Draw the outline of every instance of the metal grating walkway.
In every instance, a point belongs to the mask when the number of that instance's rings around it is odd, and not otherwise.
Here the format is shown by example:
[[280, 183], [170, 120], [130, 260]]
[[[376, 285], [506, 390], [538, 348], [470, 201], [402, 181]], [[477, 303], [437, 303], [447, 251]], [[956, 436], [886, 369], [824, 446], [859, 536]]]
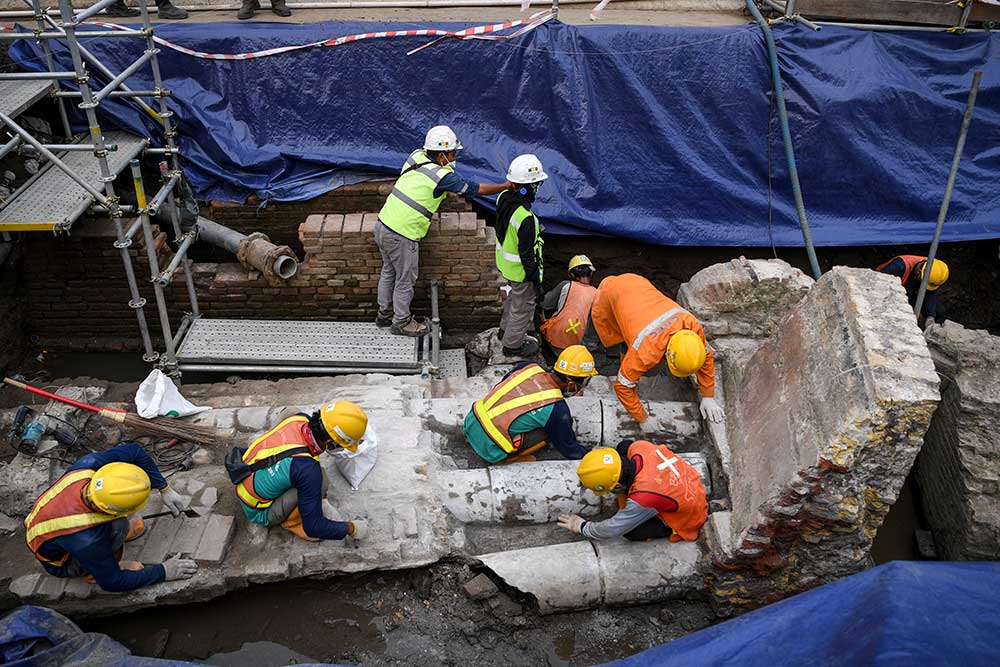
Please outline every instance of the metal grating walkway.
[[193, 322], [177, 354], [179, 369], [190, 371], [246, 372], [366, 372], [417, 373], [422, 369], [418, 357], [419, 339], [394, 335], [372, 323], [309, 321], [198, 319]]
[[[8, 80], [0, 82], [0, 112], [14, 119], [32, 105], [47, 95], [52, 83], [46, 80]], [[4, 127], [1, 122], [0, 127]]]
[[[49, 163], [42, 171], [22, 186], [0, 210], [0, 231], [14, 232], [21, 231], [49, 231], [55, 229], [68, 229], [86, 210], [93, 198], [89, 194], [60, 169]], [[104, 135], [107, 145], [117, 144], [117, 150], [108, 153], [108, 162], [112, 173], [116, 175], [128, 166], [129, 161], [141, 152], [147, 144], [146, 139], [122, 132], [109, 132]], [[98, 161], [91, 152], [72, 151], [59, 156], [74, 172], [99, 190], [103, 189]]]

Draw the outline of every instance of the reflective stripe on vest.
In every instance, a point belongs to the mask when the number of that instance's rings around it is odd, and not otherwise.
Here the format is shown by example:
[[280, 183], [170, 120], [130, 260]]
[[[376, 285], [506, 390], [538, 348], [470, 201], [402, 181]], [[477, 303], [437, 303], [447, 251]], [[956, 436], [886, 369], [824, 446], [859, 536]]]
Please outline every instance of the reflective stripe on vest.
[[399, 177], [378, 216], [382, 223], [395, 232], [411, 240], [418, 241], [426, 235], [431, 219], [446, 196], [446, 192], [435, 198], [434, 190], [446, 175], [453, 172], [452, 167], [443, 167], [432, 161], [424, 150], [417, 150], [408, 157]]
[[[249, 465], [266, 458], [291, 449], [310, 446], [302, 432], [302, 427], [308, 424], [308, 418], [303, 416], [294, 416], [284, 420], [271, 430], [254, 440], [243, 456], [243, 462]], [[239, 499], [250, 507], [256, 509], [266, 509], [273, 504], [274, 499], [261, 497], [254, 489], [254, 479], [257, 471], [239, 483], [236, 488]], [[310, 454], [303, 453], [294, 455], [290, 458], [303, 457], [310, 457], [318, 462], [319, 458]]]
[[510, 435], [509, 428], [515, 419], [535, 409], [563, 400], [562, 392], [552, 377], [539, 364], [532, 364], [514, 373], [495, 387], [486, 396], [475, 403], [472, 409], [476, 419], [493, 442], [508, 454], [514, 453], [517, 447]]
[[94, 469], [86, 469], [71, 472], [63, 476], [40, 496], [24, 521], [26, 532], [25, 537], [28, 547], [39, 561], [55, 566], [62, 566], [68, 558], [69, 553], [56, 560], [49, 560], [37, 552], [44, 543], [56, 537], [73, 533], [116, 519], [116, 516], [102, 512], [97, 512], [87, 506], [82, 497], [84, 489], [96, 473]]
[[[651, 335], [655, 334], [669, 326], [671, 318], [680, 313], [684, 313], [689, 312], [682, 308], [678, 307], [669, 310], [655, 319], [643, 328], [637, 335], [632, 344], [633, 349], [638, 351], [642, 343]], [[705, 348], [706, 357], [711, 351], [710, 345], [706, 343]]]
[[497, 268], [506, 279], [513, 282], [525, 282], [526, 274], [520, 257], [518, 233], [523, 222], [530, 217], [535, 219], [535, 235], [533, 243], [533, 250], [537, 260], [540, 281], [543, 277], [541, 225], [534, 216], [532, 212], [520, 205], [512, 214], [503, 239], [497, 239], [495, 256]]

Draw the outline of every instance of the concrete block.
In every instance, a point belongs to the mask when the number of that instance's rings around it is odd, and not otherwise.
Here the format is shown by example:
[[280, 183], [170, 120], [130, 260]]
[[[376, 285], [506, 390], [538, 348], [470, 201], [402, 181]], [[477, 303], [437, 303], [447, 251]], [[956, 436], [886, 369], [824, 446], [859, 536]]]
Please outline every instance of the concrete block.
[[210, 517], [201, 541], [192, 557], [197, 561], [209, 563], [219, 563], [223, 558], [235, 528], [234, 517], [214, 514]]
[[210, 517], [204, 516], [196, 518], [183, 518], [173, 539], [173, 543], [169, 546], [168, 553], [189, 555], [195, 552], [208, 525]]
[[260, 551], [246, 563], [244, 571], [250, 583], [265, 583], [282, 580], [290, 574], [287, 554], [281, 553], [271, 553]]
[[268, 418], [271, 407], [251, 407], [241, 408], [235, 411], [235, 421], [237, 429], [242, 433], [251, 433], [256, 434], [265, 431], [269, 425]]
[[490, 598], [497, 594], [499, 590], [495, 583], [485, 574], [479, 574], [465, 583], [463, 587], [466, 594], [470, 599], [478, 601]]
[[540, 613], [545, 614], [562, 611], [587, 608], [598, 605], [602, 599], [600, 568], [596, 553], [589, 541], [566, 543], [482, 555], [478, 559], [509, 585], [536, 598]]
[[64, 599], [69, 599], [80, 600], [89, 598], [97, 590], [97, 586], [89, 583], [82, 577], [67, 579], [64, 589], [63, 594]]
[[9, 587], [10, 593], [21, 599], [29, 598], [38, 586], [40, 581], [43, 576], [48, 577], [51, 575], [39, 573], [33, 573], [15, 578], [11, 583]]
[[206, 487], [197, 499], [197, 505], [203, 508], [211, 508], [218, 502], [218, 490], [214, 487]]
[[52, 603], [56, 602], [61, 598], [68, 579], [52, 576], [46, 574], [41, 577], [37, 586], [32, 595], [33, 598], [41, 602], [48, 603]]
[[643, 543], [628, 542], [623, 540], [593, 542], [597, 553], [604, 597], [602, 601], [604, 605], [630, 604], [659, 601], [698, 593], [703, 589], [704, 583], [698, 569], [701, 553], [698, 544], [691, 542], [672, 543], [667, 540], [655, 540]]
[[139, 555], [138, 560], [145, 564], [153, 564], [160, 563], [166, 559], [175, 536], [183, 523], [186, 519], [178, 517], [166, 516], [148, 521], [145, 544]]

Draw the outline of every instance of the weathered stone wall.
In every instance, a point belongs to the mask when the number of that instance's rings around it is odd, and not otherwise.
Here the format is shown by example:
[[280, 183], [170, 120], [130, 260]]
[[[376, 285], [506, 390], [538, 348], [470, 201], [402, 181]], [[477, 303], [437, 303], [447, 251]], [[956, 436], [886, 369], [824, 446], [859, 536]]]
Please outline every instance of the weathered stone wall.
[[894, 503], [917, 454], [938, 399], [937, 379], [930, 356], [898, 281], [866, 270], [837, 267], [823, 276], [781, 323], [777, 334], [757, 350], [745, 366], [726, 367], [727, 425], [732, 458], [729, 472], [734, 547], [715, 556], [710, 578], [712, 591], [721, 608], [757, 606], [858, 571], [866, 565], [871, 542], [890, 506]]
[[941, 404], [933, 418], [915, 467], [915, 480], [919, 489], [925, 515], [932, 530], [939, 557], [949, 560], [997, 560], [1000, 556], [1000, 373], [1000, 337], [991, 336], [985, 331], [969, 330], [949, 321], [943, 327], [932, 327], [927, 334], [927, 340], [936, 366], [941, 376], [942, 395]]
[[[310, 215], [297, 231], [306, 256], [296, 277], [280, 285], [270, 285], [258, 271], [248, 271], [237, 263], [196, 262], [193, 271], [200, 308], [205, 317], [224, 318], [373, 320], [377, 309], [376, 294], [381, 261], [373, 236], [376, 214]], [[136, 349], [140, 344], [135, 315], [128, 306], [128, 288], [118, 250], [113, 247], [114, 233], [109, 223], [97, 221], [75, 227], [72, 236], [32, 235], [27, 243], [31, 262], [24, 262], [27, 291], [26, 326], [52, 349], [106, 351], [110, 349]], [[413, 308], [418, 315], [430, 315], [430, 280], [442, 280], [441, 313], [443, 325], [453, 330], [478, 330], [497, 324], [501, 307], [499, 288], [501, 282], [494, 260], [495, 232], [472, 212], [439, 214], [421, 245], [420, 274]], [[145, 252], [136, 244], [130, 249], [141, 290], [147, 301], [147, 321], [155, 339], [159, 329]], [[178, 273], [167, 295], [175, 328], [189, 306], [182, 272]], [[172, 255], [161, 233], [156, 239], [163, 267]]]

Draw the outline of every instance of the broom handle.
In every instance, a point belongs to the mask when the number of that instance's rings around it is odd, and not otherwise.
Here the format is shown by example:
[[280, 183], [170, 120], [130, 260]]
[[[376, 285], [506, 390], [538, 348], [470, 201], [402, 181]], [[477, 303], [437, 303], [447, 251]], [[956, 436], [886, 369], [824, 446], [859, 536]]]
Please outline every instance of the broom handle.
[[104, 413], [119, 413], [123, 411], [98, 408], [75, 400], [39, 389], [18, 381], [5, 377], [3, 382], [8, 385], [17, 388], [84, 410], [104, 415]]

